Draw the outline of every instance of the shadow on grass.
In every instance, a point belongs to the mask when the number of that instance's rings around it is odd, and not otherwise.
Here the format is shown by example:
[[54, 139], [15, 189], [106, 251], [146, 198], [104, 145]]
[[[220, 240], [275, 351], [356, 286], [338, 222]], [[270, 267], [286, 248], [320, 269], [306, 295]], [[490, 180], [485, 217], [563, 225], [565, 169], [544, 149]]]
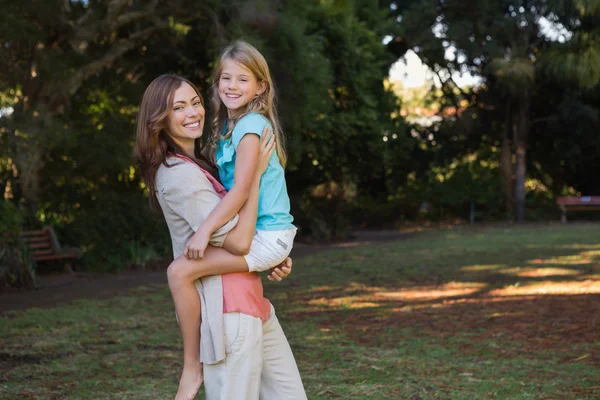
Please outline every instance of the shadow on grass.
[[[294, 321], [309, 320], [317, 321], [322, 328], [345, 330], [357, 343], [394, 347], [399, 339], [393, 331], [411, 327], [417, 334], [438, 338], [447, 338], [459, 334], [481, 341], [501, 339], [520, 343], [513, 351], [522, 353], [548, 349], [567, 352], [576, 344], [591, 344], [598, 340], [600, 315], [600, 227], [592, 225], [562, 227], [555, 232], [548, 232], [547, 227], [514, 228], [509, 230], [479, 229], [474, 233], [466, 229], [418, 237], [400, 242], [324, 254], [302, 260], [294, 271], [298, 273], [293, 280], [282, 285], [291, 292], [282, 297], [287, 318]], [[598, 355], [587, 355], [585, 362], [600, 365]], [[273, 294], [278, 304], [279, 288]]]

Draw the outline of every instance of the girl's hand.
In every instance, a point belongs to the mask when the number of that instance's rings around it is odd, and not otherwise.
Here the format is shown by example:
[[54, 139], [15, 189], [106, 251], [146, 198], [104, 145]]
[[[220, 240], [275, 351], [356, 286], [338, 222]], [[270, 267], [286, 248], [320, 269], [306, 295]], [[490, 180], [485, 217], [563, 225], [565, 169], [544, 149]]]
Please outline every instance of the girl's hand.
[[269, 164], [270, 159], [274, 149], [275, 149], [275, 138], [272, 131], [269, 127], [265, 127], [262, 133], [262, 136], [260, 142], [259, 157], [257, 169], [257, 174], [261, 175], [265, 172]]
[[292, 271], [292, 259], [288, 257], [286, 260], [276, 267], [272, 268], [270, 274], [266, 278], [272, 281], [280, 281], [284, 278], [288, 276]]
[[199, 229], [190, 239], [187, 243], [183, 255], [188, 259], [199, 259], [203, 257], [205, 249], [208, 245], [211, 235], [206, 233]]

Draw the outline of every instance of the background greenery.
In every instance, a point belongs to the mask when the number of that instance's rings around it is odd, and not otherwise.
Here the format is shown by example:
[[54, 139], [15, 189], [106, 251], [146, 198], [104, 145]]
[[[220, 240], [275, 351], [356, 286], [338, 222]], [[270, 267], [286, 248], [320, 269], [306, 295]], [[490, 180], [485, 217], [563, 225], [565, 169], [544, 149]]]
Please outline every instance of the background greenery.
[[[558, 194], [599, 194], [598, 157], [600, 150], [600, 0], [551, 0], [529, 1], [483, 0], [468, 2], [460, 0], [383, 1], [367, 0], [256, 0], [242, 1], [34, 0], [23, 2], [0, 0], [0, 190], [3, 194], [2, 228], [13, 233], [47, 224], [55, 225], [63, 243], [80, 246], [85, 253], [83, 269], [113, 270], [170, 253], [168, 233], [162, 219], [151, 216], [140, 178], [132, 162], [133, 124], [144, 87], [160, 73], [174, 72], [194, 80], [206, 95], [211, 82], [211, 68], [220, 48], [239, 37], [254, 43], [269, 60], [279, 92], [279, 105], [288, 139], [290, 159], [287, 176], [294, 216], [304, 238], [323, 242], [345, 236], [351, 226], [380, 227], [421, 220], [468, 219], [472, 205], [477, 220], [558, 218], [554, 200]], [[401, 111], [403, 104], [387, 78], [390, 66], [412, 49], [437, 76], [438, 88], [425, 89], [422, 103], [441, 117], [428, 127], [414, 123]], [[467, 71], [482, 79], [476, 87], [458, 87], [451, 73]], [[541, 34], [545, 20], [556, 31], [554, 35]], [[448, 49], [454, 49], [454, 57], [445, 56]]]

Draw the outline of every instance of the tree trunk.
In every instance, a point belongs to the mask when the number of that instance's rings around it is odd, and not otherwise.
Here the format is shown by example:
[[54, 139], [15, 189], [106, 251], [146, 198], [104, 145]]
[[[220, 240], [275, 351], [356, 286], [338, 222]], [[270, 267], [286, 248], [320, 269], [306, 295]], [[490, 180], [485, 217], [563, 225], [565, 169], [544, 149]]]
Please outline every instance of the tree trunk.
[[510, 133], [512, 129], [512, 123], [510, 102], [507, 102], [506, 109], [506, 122], [503, 134], [501, 147], [500, 166], [505, 196], [505, 207], [507, 215], [508, 216], [512, 215], [514, 211], [514, 183], [512, 153], [512, 143], [510, 137]]
[[8, 134], [13, 162], [16, 168], [15, 182], [18, 187], [19, 196], [24, 200], [24, 204], [27, 211], [26, 220], [26, 224], [30, 226], [36, 221], [36, 214], [38, 210], [39, 198], [41, 186], [41, 173], [45, 164], [44, 150], [44, 146], [41, 141], [42, 137], [41, 133], [44, 129], [43, 126], [36, 126], [36, 122], [23, 123], [23, 121], [30, 121], [34, 120], [33, 116], [25, 112], [22, 107], [18, 107], [15, 111], [10, 122], [9, 135]]
[[27, 219], [27, 224], [32, 224], [36, 219], [36, 214], [38, 210], [39, 201], [41, 172], [44, 166], [44, 158], [40, 151], [31, 150], [26, 153], [18, 153], [15, 162], [19, 174], [17, 179], [22, 196], [25, 201], [25, 205], [28, 212]]
[[516, 168], [515, 191], [516, 215], [516, 221], [520, 223], [525, 221], [525, 187], [526, 165], [526, 146], [523, 140], [516, 143]]
[[529, 128], [529, 115], [530, 101], [529, 94], [524, 94], [520, 103], [520, 108], [518, 112], [516, 128], [514, 131], [515, 150], [516, 156], [515, 191], [516, 221], [521, 224], [525, 219], [525, 204], [526, 190], [525, 186], [526, 176], [526, 155], [527, 139]]

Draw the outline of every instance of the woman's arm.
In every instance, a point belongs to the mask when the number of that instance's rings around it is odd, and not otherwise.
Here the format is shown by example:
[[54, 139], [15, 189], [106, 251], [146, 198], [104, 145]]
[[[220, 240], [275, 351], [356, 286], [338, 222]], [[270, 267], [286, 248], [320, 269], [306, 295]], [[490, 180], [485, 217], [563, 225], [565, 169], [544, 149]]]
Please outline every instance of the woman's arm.
[[251, 242], [255, 232], [258, 207], [259, 188], [262, 175], [267, 169], [272, 154], [275, 148], [275, 139], [271, 131], [264, 130], [260, 143], [260, 147], [258, 160], [258, 164], [248, 199], [239, 212], [239, 219], [236, 227], [228, 233], [224, 243], [222, 247], [234, 254], [243, 255], [248, 254]]

